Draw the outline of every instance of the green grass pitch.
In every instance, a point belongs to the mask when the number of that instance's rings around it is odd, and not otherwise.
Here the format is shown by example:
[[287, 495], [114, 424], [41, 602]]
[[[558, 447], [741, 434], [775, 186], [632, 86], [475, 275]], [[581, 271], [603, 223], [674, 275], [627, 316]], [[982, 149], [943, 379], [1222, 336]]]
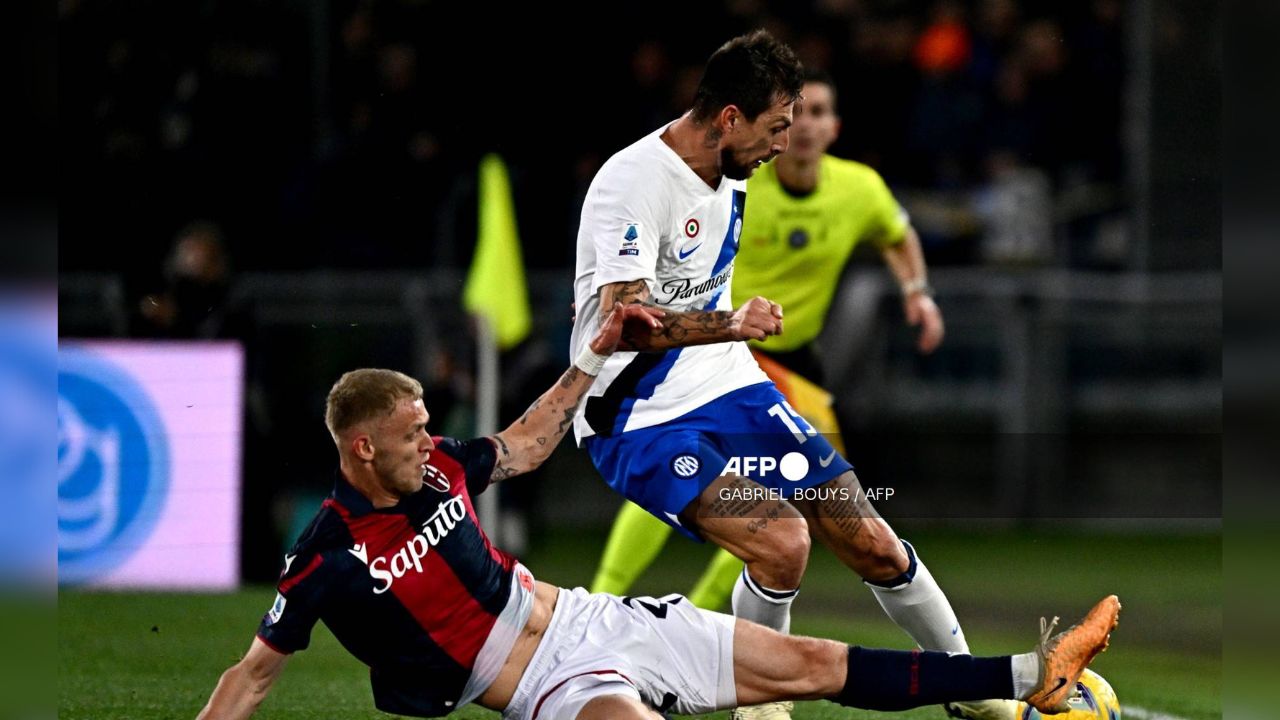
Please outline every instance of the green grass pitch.
[[[953, 602], [975, 652], [993, 654], [1020, 652], [1031, 647], [1040, 614], [1060, 614], [1067, 623], [1082, 614], [1096, 598], [1112, 591], [1120, 595], [1125, 608], [1111, 647], [1093, 666], [1115, 686], [1122, 705], [1136, 718], [1158, 713], [1188, 720], [1221, 717], [1222, 556], [1220, 534], [1157, 536], [1130, 533], [1086, 534], [1045, 530], [1009, 531], [906, 530], [899, 528], [914, 544]], [[59, 717], [98, 720], [192, 718], [203, 704], [222, 670], [240, 657], [275, 593], [270, 587], [256, 587], [229, 594], [61, 592], [58, 611]], [[317, 626], [310, 649], [293, 658], [256, 717], [288, 719], [389, 718], [373, 708], [365, 667], [347, 655], [323, 626]], [[853, 643], [908, 648], [910, 641], [887, 620], [870, 594], [824, 550], [816, 547], [793, 613], [793, 632], [830, 637]], [[525, 561], [540, 580], [567, 586], [588, 583], [603, 537], [558, 534], [540, 539]], [[709, 549], [675, 538], [635, 589], [637, 595], [687, 591], [709, 553]], [[797, 705], [795, 720], [884, 716], [822, 702]], [[944, 718], [941, 708], [931, 707], [896, 715], [902, 718]], [[451, 718], [496, 718], [498, 714], [469, 706]]]

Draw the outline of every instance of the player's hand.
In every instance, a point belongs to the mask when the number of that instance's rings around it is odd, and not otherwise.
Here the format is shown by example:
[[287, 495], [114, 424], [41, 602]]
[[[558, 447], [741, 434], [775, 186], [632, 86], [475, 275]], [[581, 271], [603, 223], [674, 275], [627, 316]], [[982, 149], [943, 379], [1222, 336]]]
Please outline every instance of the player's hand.
[[942, 343], [945, 333], [945, 326], [940, 310], [932, 298], [926, 294], [921, 292], [911, 294], [904, 299], [904, 311], [908, 325], [913, 327], [920, 326], [920, 331], [917, 346], [919, 351], [924, 354], [930, 354]]
[[783, 313], [781, 305], [758, 296], [746, 302], [733, 314], [730, 329], [736, 340], [760, 340], [772, 335], [780, 335], [783, 330]]
[[660, 329], [662, 325], [660, 319], [666, 315], [665, 311], [656, 307], [639, 303], [624, 304], [615, 301], [613, 308], [603, 320], [599, 329], [588, 345], [595, 354], [608, 355], [614, 352], [622, 336], [625, 324], [637, 322], [644, 324], [647, 330]]

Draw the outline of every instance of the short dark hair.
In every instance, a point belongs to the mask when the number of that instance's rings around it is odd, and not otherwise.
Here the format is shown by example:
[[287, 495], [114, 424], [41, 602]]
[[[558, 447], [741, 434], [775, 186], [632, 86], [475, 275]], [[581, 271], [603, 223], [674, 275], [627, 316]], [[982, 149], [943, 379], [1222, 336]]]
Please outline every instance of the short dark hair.
[[763, 29], [729, 40], [709, 58], [696, 91], [692, 113], [694, 120], [704, 123], [727, 105], [736, 105], [748, 121], [753, 121], [763, 112], [780, 100], [793, 101], [799, 96], [802, 85], [802, 66], [792, 50]]
[[827, 71], [817, 68], [813, 68], [805, 67], [803, 74], [803, 84], [808, 84], [813, 83], [826, 85], [830, 89], [832, 97], [833, 105], [837, 104], [837, 88], [833, 78]]
[[336, 443], [341, 432], [366, 420], [390, 414], [401, 399], [417, 400], [422, 398], [423, 389], [418, 381], [398, 371], [382, 369], [358, 369], [343, 374], [333, 386], [327, 396], [325, 422]]

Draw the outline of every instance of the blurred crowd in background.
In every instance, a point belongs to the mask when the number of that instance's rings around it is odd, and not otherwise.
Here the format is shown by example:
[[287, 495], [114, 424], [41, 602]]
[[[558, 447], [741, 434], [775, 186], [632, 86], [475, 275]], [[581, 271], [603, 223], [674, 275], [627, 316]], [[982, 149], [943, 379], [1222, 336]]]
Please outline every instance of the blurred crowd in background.
[[[534, 339], [504, 359], [504, 418], [509, 418], [559, 373], [567, 344], [569, 287], [580, 206], [590, 180], [607, 157], [688, 109], [705, 59], [726, 39], [761, 26], [790, 43], [804, 63], [834, 76], [843, 128], [832, 153], [868, 163], [883, 175], [919, 230], [930, 266], [1018, 272], [1061, 268], [1116, 276], [1169, 270], [1215, 273], [1220, 269], [1219, 60], [1212, 4], [1186, 0], [727, 0], [521, 6], [429, 0], [59, 0], [60, 323], [63, 336], [236, 339], [246, 348], [245, 531], [285, 537], [290, 523], [277, 504], [282, 486], [310, 487], [332, 462], [322, 426], [297, 424], [298, 407], [313, 411], [336, 373], [359, 364], [413, 369], [425, 382], [438, 432], [467, 433], [473, 382], [461, 304], [388, 312], [385, 324], [280, 310], [289, 293], [269, 272], [362, 271], [420, 278], [433, 271], [466, 271], [476, 239], [476, 169], [483, 154], [498, 151], [508, 164], [538, 327]], [[1081, 326], [1019, 342], [1025, 311], [1068, 320], [1073, 312], [1012, 295], [998, 309], [942, 304], [956, 328], [949, 350], [930, 360], [937, 408], [971, 396], [989, 417], [1035, 417], [1036, 407], [1068, 417], [1072, 402], [1054, 400], [1074, 383], [1122, 376], [1127, 383], [1167, 373], [1160, 400], [1148, 403], [1148, 384], [1128, 395], [1085, 389], [1087, 399], [1133, 398], [1133, 408], [1184, 407], [1192, 425], [1213, 427], [1220, 404], [1220, 318], [1202, 281], [1188, 299], [1208, 315], [1166, 307], [1182, 326], [1160, 319], [1148, 306], [1165, 302], [1127, 285], [1097, 317], [1114, 322], [1106, 334]], [[268, 578], [278, 569], [272, 556], [245, 554], [246, 578]], [[899, 396], [882, 391], [875, 414], [923, 391], [908, 382]], [[100, 298], [110, 296], [128, 317], [103, 322]], [[274, 292], [273, 315], [242, 301]], [[887, 363], [916, 363], [909, 341]], [[957, 395], [955, 382], [976, 381], [981, 392]], [[425, 319], [442, 342], [420, 343]], [[342, 302], [344, 289], [323, 289], [321, 300]]]
[[[1051, 2], [1032, 0], [865, 0], [658, 2], [548, 9], [492, 7], [424, 0], [228, 0], [184, 3], [62, 0], [59, 42], [64, 173], [75, 212], [63, 219], [64, 270], [115, 268], [122, 244], [133, 258], [162, 258], [173, 234], [195, 218], [218, 223], [239, 269], [465, 267], [473, 225], [474, 170], [482, 153], [499, 150], [512, 166], [528, 265], [553, 269], [570, 265], [580, 197], [607, 156], [687, 109], [704, 60], [722, 41], [752, 27], [766, 27], [790, 43], [806, 65], [829, 70], [838, 82], [843, 131], [833, 152], [877, 167], [914, 215], [935, 265], [999, 262], [1122, 268], [1132, 257], [1119, 214], [1126, 206], [1129, 172], [1125, 144], [1126, 4], [1118, 0]], [[1156, 29], [1171, 54], [1183, 52], [1195, 18], [1164, 11]], [[122, 267], [136, 284], [156, 279], [153, 267]]]

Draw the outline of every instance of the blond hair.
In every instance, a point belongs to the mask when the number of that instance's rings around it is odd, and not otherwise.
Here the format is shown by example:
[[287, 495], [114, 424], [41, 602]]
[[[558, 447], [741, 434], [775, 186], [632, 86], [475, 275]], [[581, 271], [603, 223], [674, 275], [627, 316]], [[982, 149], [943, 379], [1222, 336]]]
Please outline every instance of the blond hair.
[[416, 380], [398, 371], [383, 369], [358, 369], [343, 374], [335, 383], [327, 395], [325, 418], [326, 425], [336, 443], [340, 432], [369, 419], [390, 414], [401, 399], [421, 400], [423, 392], [421, 384]]

